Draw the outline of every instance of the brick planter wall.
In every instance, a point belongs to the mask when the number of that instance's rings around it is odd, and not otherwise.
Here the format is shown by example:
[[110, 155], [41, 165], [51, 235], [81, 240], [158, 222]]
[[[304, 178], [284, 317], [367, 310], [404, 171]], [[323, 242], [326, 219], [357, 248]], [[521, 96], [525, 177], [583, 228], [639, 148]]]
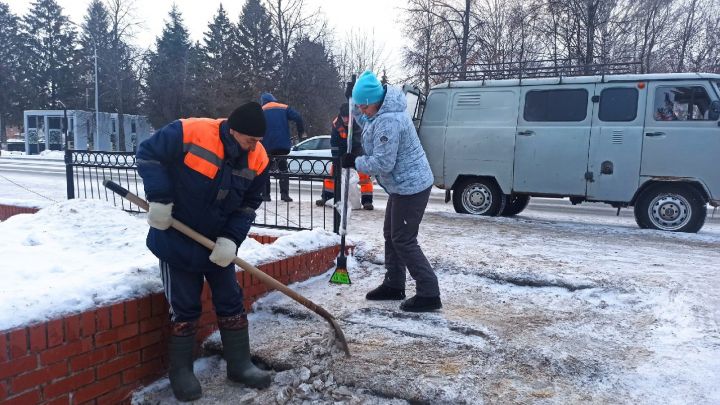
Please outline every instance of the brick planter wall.
[[14, 215], [24, 213], [33, 213], [37, 212], [40, 208], [28, 207], [22, 207], [4, 204], [0, 204], [0, 220], [5, 220]]
[[[166, 346], [169, 335], [168, 305], [161, 292], [41, 323], [0, 331], [0, 404], [105, 404], [128, 403], [131, 391], [162, 376], [167, 370]], [[262, 265], [258, 268], [285, 284], [302, 281], [326, 271], [333, 266], [340, 247], [332, 246]], [[209, 289], [206, 283], [202, 295], [203, 307], [198, 338], [198, 345], [217, 328]], [[244, 291], [247, 310], [261, 296], [268, 292], [268, 288], [249, 274], [238, 272], [237, 278]], [[270, 236], [250, 235], [262, 243], [269, 243], [278, 238]], [[0, 214], [5, 213], [4, 208], [0, 205]]]

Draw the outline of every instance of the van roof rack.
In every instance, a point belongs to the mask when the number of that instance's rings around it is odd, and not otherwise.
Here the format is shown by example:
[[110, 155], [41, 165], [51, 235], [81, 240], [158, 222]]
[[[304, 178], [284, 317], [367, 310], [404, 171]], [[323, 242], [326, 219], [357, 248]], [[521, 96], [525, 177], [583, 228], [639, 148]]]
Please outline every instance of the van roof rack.
[[431, 75], [438, 77], [443, 81], [483, 81], [483, 85], [486, 80], [518, 79], [537, 78], [558, 77], [561, 83], [563, 77], [600, 75], [604, 79], [606, 75], [629, 74], [639, 73], [641, 62], [636, 60], [622, 61], [617, 61], [610, 63], [578, 63], [577, 59], [552, 59], [548, 60], [534, 60], [511, 62], [469, 64], [466, 73], [454, 71], [431, 72]]

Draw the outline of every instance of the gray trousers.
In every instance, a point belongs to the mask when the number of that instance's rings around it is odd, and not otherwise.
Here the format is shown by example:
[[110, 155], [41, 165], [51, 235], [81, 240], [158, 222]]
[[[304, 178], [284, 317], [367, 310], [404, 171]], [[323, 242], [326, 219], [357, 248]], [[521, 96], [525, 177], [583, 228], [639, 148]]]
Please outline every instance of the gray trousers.
[[407, 195], [390, 194], [387, 204], [384, 223], [385, 255], [386, 274], [383, 284], [389, 287], [405, 290], [406, 280], [406, 268], [416, 282], [416, 292], [418, 296], [427, 297], [436, 297], [440, 295], [437, 277], [417, 241], [419, 226], [429, 199], [431, 187], [417, 194]]

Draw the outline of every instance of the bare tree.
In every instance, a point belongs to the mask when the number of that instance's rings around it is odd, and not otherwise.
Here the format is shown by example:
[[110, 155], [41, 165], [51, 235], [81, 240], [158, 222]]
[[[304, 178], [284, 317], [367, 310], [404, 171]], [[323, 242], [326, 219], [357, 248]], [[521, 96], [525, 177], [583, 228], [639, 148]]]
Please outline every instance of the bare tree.
[[414, 5], [422, 4], [414, 10], [406, 9], [406, 17], [404, 23], [404, 31], [411, 41], [412, 46], [403, 48], [403, 58], [410, 75], [407, 79], [417, 85], [422, 85], [421, 89], [426, 95], [432, 83], [431, 79], [433, 71], [438, 71], [438, 61], [440, 57], [441, 41], [442, 34], [440, 26], [441, 22], [436, 13], [431, 11], [434, 6], [431, 0], [413, 0]]
[[523, 67], [528, 60], [536, 60], [541, 58], [542, 49], [539, 38], [539, 31], [536, 27], [538, 20], [537, 13], [532, 10], [538, 5], [518, 0], [483, 0], [478, 6], [477, 14], [480, 21], [480, 36], [484, 39], [470, 59], [472, 63], [481, 63], [487, 70], [502, 72]]
[[465, 79], [467, 72], [468, 58], [475, 46], [481, 39], [477, 34], [481, 22], [474, 11], [475, 0], [449, 1], [433, 0], [425, 1], [409, 0], [408, 13], [429, 14], [435, 17], [439, 22], [439, 26], [446, 33], [454, 51], [446, 54], [446, 60], [451, 66], [453, 71], [457, 72], [460, 79]]
[[638, 29], [635, 40], [639, 45], [636, 52], [637, 58], [641, 63], [641, 72], [645, 73], [654, 71], [653, 58], [656, 54], [658, 44], [663, 43], [667, 43], [668, 39], [666, 37], [669, 22], [671, 17], [670, 8], [671, 0], [642, 0], [637, 3], [635, 17], [638, 23]]
[[384, 46], [376, 40], [374, 30], [368, 35], [362, 32], [352, 29], [342, 44], [337, 58], [339, 71], [342, 78], [349, 79], [352, 74], [356, 74], [368, 69], [375, 72], [380, 71], [386, 68], [388, 63], [388, 56]]
[[140, 26], [140, 22], [134, 16], [134, 0], [106, 0], [110, 23], [110, 43], [109, 56], [114, 63], [108, 64], [111, 70], [110, 74], [114, 79], [113, 93], [115, 97], [115, 107], [118, 114], [118, 136], [117, 143], [120, 151], [125, 151], [125, 138], [124, 115], [127, 107], [125, 89], [126, 84], [133, 81], [135, 75], [133, 67], [139, 59], [139, 55], [129, 45], [135, 38], [136, 29]]
[[300, 39], [305, 38], [311, 41], [320, 41], [327, 33], [327, 23], [321, 16], [320, 10], [307, 11], [305, 0], [267, 0], [267, 9], [271, 18], [278, 49], [280, 54], [281, 64], [282, 85], [281, 92], [282, 96], [287, 96], [287, 77], [291, 57], [294, 46]]

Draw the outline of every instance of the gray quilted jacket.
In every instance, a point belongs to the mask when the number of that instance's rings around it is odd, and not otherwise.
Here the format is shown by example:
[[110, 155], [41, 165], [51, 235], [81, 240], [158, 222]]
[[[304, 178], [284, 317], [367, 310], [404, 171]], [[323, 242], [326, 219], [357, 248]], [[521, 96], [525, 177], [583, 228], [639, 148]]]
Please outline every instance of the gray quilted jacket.
[[400, 89], [388, 85], [385, 97], [380, 109], [376, 115], [363, 123], [363, 148], [366, 156], [357, 157], [355, 164], [358, 171], [376, 176], [378, 183], [390, 194], [411, 195], [422, 191], [433, 185], [433, 176], [428, 162], [411, 119], [406, 112], [406, 98]]

